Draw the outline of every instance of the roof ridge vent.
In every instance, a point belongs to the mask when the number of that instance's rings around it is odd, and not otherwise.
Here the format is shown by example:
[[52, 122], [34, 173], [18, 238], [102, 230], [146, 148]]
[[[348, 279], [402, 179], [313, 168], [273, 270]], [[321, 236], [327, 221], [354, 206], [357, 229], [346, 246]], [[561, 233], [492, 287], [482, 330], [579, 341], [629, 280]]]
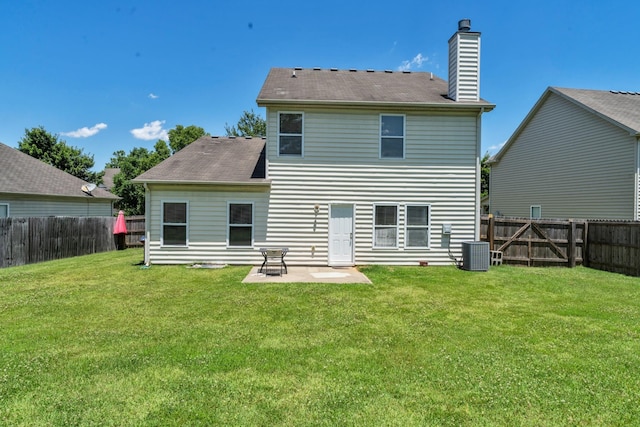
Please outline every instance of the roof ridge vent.
[[353, 68], [350, 68], [349, 71], [352, 72], [357, 72], [357, 69]]
[[372, 69], [367, 69], [366, 72], [368, 73], [372, 73], [375, 71]]
[[313, 70], [316, 71], [320, 71], [321, 69], [321, 67], [314, 67]]
[[338, 71], [338, 68], [330, 68], [330, 71]]

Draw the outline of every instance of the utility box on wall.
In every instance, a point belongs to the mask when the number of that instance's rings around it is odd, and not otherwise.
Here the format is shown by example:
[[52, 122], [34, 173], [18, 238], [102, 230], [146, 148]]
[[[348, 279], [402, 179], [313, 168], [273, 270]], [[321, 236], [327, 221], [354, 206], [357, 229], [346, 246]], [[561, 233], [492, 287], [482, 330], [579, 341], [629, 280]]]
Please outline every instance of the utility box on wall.
[[466, 242], [462, 242], [462, 269], [470, 271], [488, 271], [490, 259], [489, 242], [484, 242], [468, 241]]

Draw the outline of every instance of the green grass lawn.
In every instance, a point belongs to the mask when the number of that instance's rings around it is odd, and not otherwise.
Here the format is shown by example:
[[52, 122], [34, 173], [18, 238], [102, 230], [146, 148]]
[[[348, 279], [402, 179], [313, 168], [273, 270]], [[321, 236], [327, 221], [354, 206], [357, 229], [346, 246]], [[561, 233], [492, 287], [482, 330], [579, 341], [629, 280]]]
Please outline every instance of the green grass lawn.
[[362, 269], [374, 284], [241, 284], [249, 267], [230, 267], [218, 270], [165, 266], [140, 267], [141, 250], [126, 250], [0, 270], [0, 425], [139, 425], [340, 426], [640, 425], [640, 279], [587, 269], [530, 269], [502, 266], [485, 273], [460, 271], [452, 267], [367, 267]]

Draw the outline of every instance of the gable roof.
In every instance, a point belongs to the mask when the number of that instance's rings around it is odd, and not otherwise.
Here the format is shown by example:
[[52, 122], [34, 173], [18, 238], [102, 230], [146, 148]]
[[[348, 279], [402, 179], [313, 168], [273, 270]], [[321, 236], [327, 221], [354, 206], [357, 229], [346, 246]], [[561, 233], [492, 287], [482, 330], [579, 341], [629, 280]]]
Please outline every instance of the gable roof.
[[448, 89], [447, 82], [431, 73], [420, 72], [364, 71], [329, 69], [271, 68], [257, 99], [258, 106], [265, 106], [271, 104], [314, 104], [318, 105], [335, 104], [345, 106], [399, 106], [451, 108], [483, 108], [488, 112], [496, 106], [484, 100], [476, 101], [455, 101], [447, 97]]
[[631, 134], [640, 136], [640, 92], [613, 91], [576, 89], [552, 87], [549, 90], [609, 121], [625, 129]]
[[80, 188], [88, 182], [56, 168], [7, 145], [0, 143], [0, 193], [4, 193], [72, 197], [118, 200], [118, 197], [100, 188], [95, 188], [89, 195]]
[[152, 168], [135, 178], [132, 182], [141, 183], [172, 183], [195, 184], [240, 184], [244, 185], [255, 184], [270, 185], [266, 179], [265, 154], [265, 140], [261, 138], [229, 137], [219, 137], [203, 136], [182, 149]]
[[555, 94], [581, 108], [621, 128], [633, 136], [640, 137], [640, 92], [612, 91], [548, 87], [540, 98], [499, 152], [490, 158], [489, 163], [497, 163], [511, 145], [532, 119], [551, 94]]

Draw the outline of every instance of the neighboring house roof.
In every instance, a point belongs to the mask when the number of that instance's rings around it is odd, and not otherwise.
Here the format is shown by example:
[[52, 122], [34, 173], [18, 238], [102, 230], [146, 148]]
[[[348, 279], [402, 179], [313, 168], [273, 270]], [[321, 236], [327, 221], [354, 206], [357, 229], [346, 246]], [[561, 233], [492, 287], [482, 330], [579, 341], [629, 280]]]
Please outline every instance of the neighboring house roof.
[[450, 108], [483, 108], [488, 112], [496, 106], [484, 100], [476, 101], [455, 101], [447, 97], [448, 83], [431, 73], [421, 72], [364, 71], [327, 69], [272, 68], [269, 73], [256, 101], [260, 107], [270, 104], [339, 104], [347, 106], [402, 106]]
[[264, 138], [228, 137], [217, 137], [203, 136], [182, 149], [152, 168], [135, 178], [132, 182], [143, 183], [227, 184], [270, 184], [266, 178], [265, 157], [265, 142]]
[[6, 145], [0, 143], [0, 193], [74, 197], [116, 200], [120, 198], [104, 190], [96, 187], [89, 195], [81, 189], [87, 182]]
[[109, 191], [113, 188], [114, 184], [114, 176], [120, 172], [120, 168], [105, 168], [104, 172], [103, 181], [103, 185], [106, 190]]
[[504, 154], [551, 94], [555, 94], [568, 101], [623, 129], [633, 136], [640, 137], [640, 92], [594, 90], [548, 87], [520, 125], [498, 153], [490, 159], [488, 163], [497, 163]]

